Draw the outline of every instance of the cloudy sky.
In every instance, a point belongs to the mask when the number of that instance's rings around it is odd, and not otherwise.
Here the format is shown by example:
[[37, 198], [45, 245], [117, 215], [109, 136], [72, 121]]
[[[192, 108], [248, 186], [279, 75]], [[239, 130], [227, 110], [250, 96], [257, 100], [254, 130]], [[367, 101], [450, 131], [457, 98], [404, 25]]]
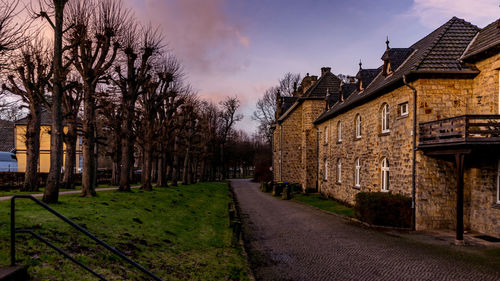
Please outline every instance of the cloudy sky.
[[381, 63], [380, 57], [385, 49], [386, 36], [389, 37], [391, 47], [408, 47], [454, 16], [464, 19], [482, 28], [500, 16], [500, 0], [356, 0], [348, 1], [326, 0], [125, 0], [136, 15], [144, 21], [159, 25], [163, 31], [169, 47], [182, 61], [189, 81], [202, 97], [215, 101], [229, 95], [237, 95], [242, 102], [241, 112], [246, 116], [237, 127], [250, 133], [254, 131], [257, 125], [251, 118], [255, 103], [265, 89], [273, 85], [287, 72], [318, 75], [322, 66], [331, 66], [333, 73], [355, 74], [360, 60], [365, 68], [377, 68]]

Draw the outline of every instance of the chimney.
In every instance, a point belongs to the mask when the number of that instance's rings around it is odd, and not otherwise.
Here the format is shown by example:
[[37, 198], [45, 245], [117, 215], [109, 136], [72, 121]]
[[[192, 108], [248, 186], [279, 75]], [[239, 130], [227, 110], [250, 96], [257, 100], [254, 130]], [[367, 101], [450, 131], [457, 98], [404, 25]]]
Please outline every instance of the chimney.
[[314, 81], [312, 82], [317, 81], [318, 77], [319, 76], [311, 75], [313, 76], [309, 76], [311, 77], [311, 81]]
[[276, 95], [276, 103], [275, 120], [277, 121], [282, 114], [282, 98], [279, 90], [277, 90]]
[[331, 72], [331, 67], [322, 67], [321, 70], [321, 76], [325, 75], [327, 73]]

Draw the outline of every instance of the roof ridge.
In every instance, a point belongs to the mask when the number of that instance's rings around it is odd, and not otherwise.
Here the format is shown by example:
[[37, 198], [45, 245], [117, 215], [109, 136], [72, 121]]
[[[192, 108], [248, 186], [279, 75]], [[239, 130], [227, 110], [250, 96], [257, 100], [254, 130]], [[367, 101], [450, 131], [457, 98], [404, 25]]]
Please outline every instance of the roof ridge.
[[[419, 68], [421, 64], [429, 54], [432, 50], [443, 37], [446, 32], [450, 29], [452, 25], [458, 18], [454, 16], [454, 17], [444, 24], [437, 29], [443, 28], [443, 29], [436, 37], [432, 42], [423, 52], [421, 56], [419, 61], [412, 68], [411, 66], [411, 70], [415, 70]], [[425, 37], [422, 39], [418, 41], [422, 41]]]

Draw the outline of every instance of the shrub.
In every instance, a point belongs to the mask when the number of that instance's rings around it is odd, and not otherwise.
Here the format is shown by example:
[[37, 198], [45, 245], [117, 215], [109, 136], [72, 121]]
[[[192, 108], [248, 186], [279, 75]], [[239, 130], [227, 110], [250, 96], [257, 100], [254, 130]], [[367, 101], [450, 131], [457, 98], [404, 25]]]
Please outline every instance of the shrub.
[[411, 224], [411, 198], [398, 194], [394, 194], [383, 192], [361, 192], [356, 195], [354, 210], [357, 218], [370, 224], [376, 225], [398, 227], [409, 228]]

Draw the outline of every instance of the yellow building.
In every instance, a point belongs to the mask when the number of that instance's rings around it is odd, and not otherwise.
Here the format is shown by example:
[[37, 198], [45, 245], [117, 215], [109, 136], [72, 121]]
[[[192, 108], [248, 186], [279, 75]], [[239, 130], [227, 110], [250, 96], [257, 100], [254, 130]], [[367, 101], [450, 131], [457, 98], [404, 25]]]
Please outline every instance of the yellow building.
[[[50, 168], [50, 139], [51, 119], [50, 112], [46, 110], [42, 110], [41, 115], [40, 145], [40, 153], [38, 167], [38, 172], [43, 173], [48, 173]], [[26, 164], [26, 150], [25, 139], [28, 117], [16, 121], [14, 129], [15, 137], [15, 143], [16, 155], [18, 163], [18, 172], [25, 172]], [[76, 148], [76, 173], [80, 173], [83, 162], [82, 149], [82, 136], [79, 135]], [[63, 144], [64, 155], [63, 160], [63, 166], [64, 168], [65, 154], [66, 146]], [[65, 125], [64, 129], [65, 133], [67, 129]]]

